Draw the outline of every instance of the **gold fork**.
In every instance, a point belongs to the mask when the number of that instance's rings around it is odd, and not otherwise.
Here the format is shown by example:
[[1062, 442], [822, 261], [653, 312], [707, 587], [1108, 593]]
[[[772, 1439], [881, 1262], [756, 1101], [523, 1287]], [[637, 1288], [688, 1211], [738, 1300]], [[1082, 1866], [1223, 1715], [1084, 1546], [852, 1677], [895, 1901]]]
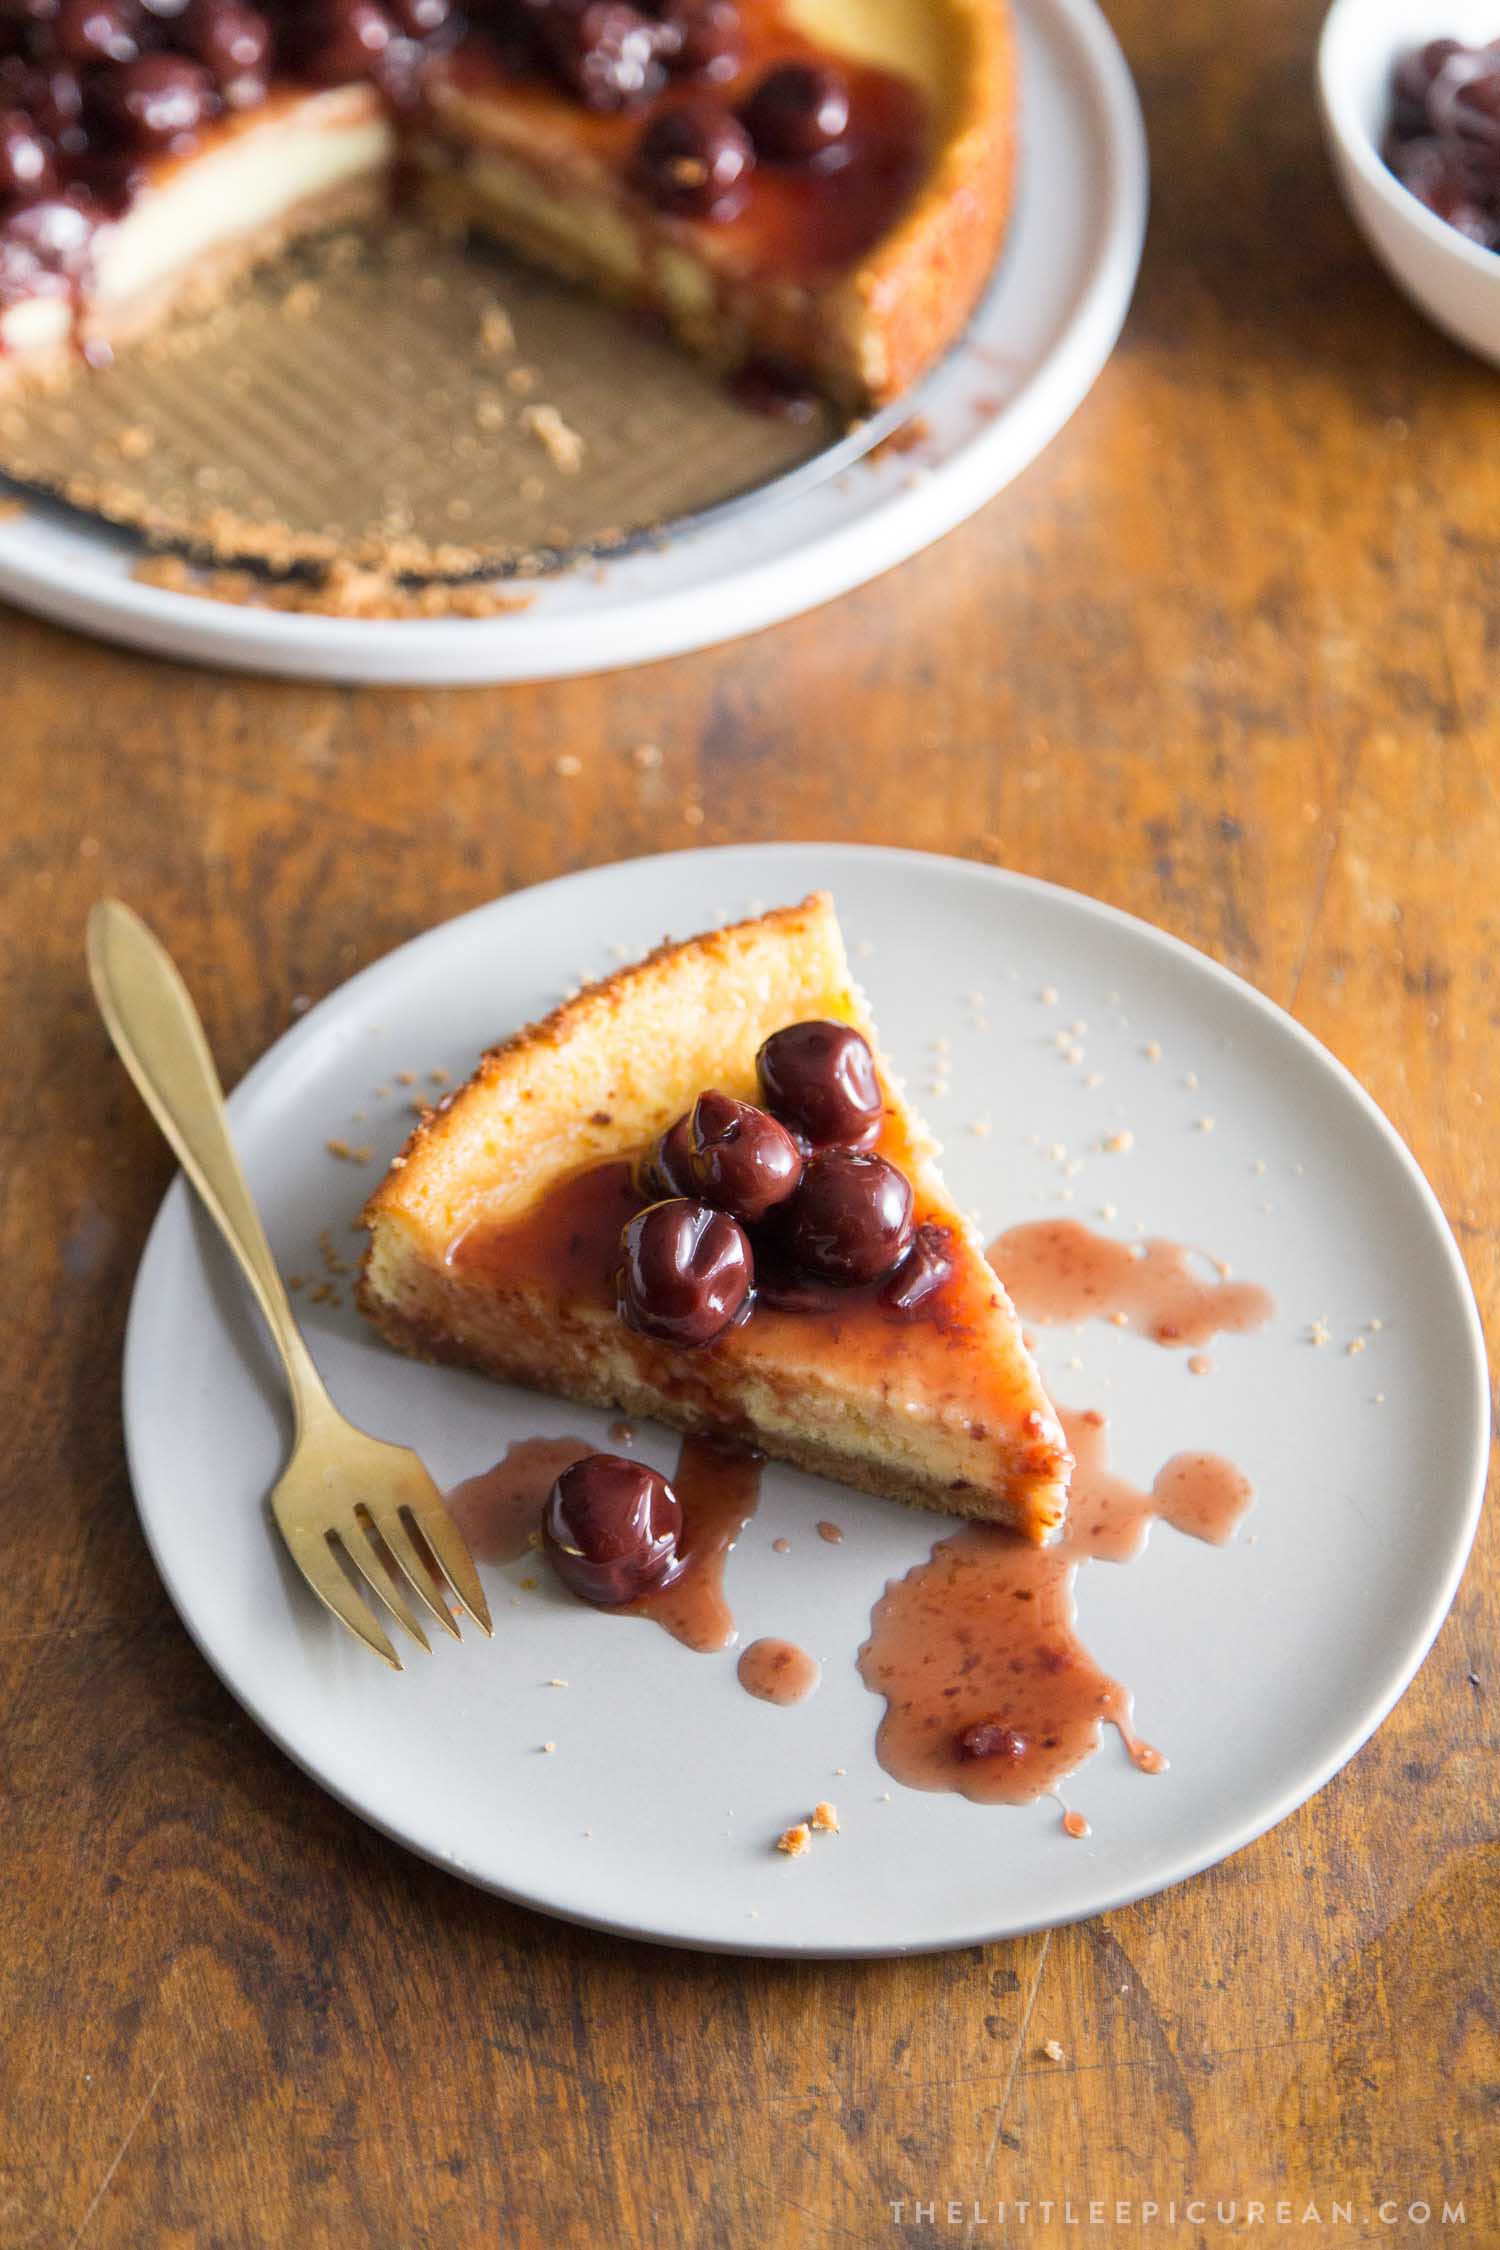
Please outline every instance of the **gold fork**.
[[347, 1421], [334, 1406], [302, 1338], [230, 1137], [222, 1091], [197, 1011], [171, 958], [137, 915], [117, 899], [96, 903], [88, 923], [88, 961], [95, 996], [116, 1050], [250, 1284], [281, 1357], [292, 1393], [295, 1427], [293, 1456], [271, 1495], [273, 1515], [293, 1558], [316, 1595], [351, 1632], [399, 1671], [402, 1661], [379, 1620], [356, 1592], [356, 1577], [427, 1651], [431, 1645], [401, 1586], [403, 1581], [424, 1612], [456, 1638], [461, 1635], [444, 1596], [444, 1581], [487, 1635], [494, 1628], [470, 1554], [427, 1470], [413, 1451], [372, 1438]]

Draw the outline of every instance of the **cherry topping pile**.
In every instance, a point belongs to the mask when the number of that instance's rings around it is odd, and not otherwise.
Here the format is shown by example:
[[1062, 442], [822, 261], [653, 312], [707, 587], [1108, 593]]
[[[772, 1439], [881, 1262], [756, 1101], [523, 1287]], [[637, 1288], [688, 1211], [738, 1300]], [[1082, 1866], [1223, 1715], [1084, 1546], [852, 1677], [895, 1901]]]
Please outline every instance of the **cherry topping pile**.
[[617, 1606], [670, 1583], [684, 1568], [678, 1547], [682, 1529], [682, 1509], [672, 1486], [660, 1473], [645, 1464], [621, 1456], [598, 1454], [577, 1461], [560, 1476], [548, 1497], [543, 1520], [543, 1545], [560, 1577], [573, 1592], [599, 1606]]
[[879, 1286], [883, 1306], [898, 1318], [917, 1313], [952, 1272], [945, 1229], [915, 1223], [911, 1184], [898, 1168], [873, 1151], [884, 1109], [871, 1049], [856, 1031], [835, 1022], [813, 1021], [790, 1026], [767, 1039], [756, 1061], [764, 1107], [706, 1090], [689, 1113], [663, 1133], [637, 1166], [636, 1186], [650, 1201], [623, 1229], [616, 1279], [619, 1316], [637, 1332], [688, 1348], [710, 1345], [750, 1315], [757, 1298], [783, 1311], [827, 1308], [832, 1291]]
[[1383, 153], [1392, 170], [1429, 210], [1471, 240], [1490, 250], [1500, 249], [1500, 40], [1485, 46], [1466, 46], [1451, 38], [1439, 38], [1402, 56], [1393, 77], [1391, 118]]

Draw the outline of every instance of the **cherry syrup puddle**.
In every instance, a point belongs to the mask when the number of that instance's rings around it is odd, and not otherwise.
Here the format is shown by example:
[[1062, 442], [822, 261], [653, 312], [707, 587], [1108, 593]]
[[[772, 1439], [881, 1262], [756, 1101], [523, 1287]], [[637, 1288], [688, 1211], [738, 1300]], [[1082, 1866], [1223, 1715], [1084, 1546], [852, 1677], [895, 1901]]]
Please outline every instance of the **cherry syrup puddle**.
[[[1130, 1690], [1102, 1669], [1077, 1635], [1076, 1580], [1082, 1564], [1130, 1561], [1143, 1550], [1153, 1520], [1210, 1544], [1226, 1543], [1254, 1498], [1251, 1484], [1232, 1463], [1212, 1453], [1180, 1452], [1166, 1461], [1146, 1491], [1109, 1468], [1106, 1416], [1091, 1409], [1059, 1414], [1075, 1463], [1067, 1518], [1057, 1542], [1041, 1548], [996, 1527], [969, 1524], [935, 1543], [931, 1555], [885, 1589], [856, 1662], [862, 1679], [887, 1705], [875, 1740], [878, 1760], [890, 1777], [914, 1789], [954, 1791], [976, 1802], [1022, 1804], [1051, 1793], [1096, 1750], [1109, 1724], [1141, 1772], [1164, 1771], [1164, 1755], [1134, 1734]], [[1217, 1334], [1253, 1331], [1272, 1316], [1273, 1299], [1257, 1285], [1194, 1271], [1192, 1250], [1161, 1238], [1125, 1244], [1071, 1221], [1041, 1221], [1013, 1227], [990, 1246], [989, 1258], [1022, 1316], [1042, 1324], [1104, 1318], [1168, 1348], [1200, 1347]], [[670, 1584], [620, 1607], [616, 1614], [647, 1617], [695, 1652], [728, 1648], [737, 1630], [723, 1587], [727, 1557], [759, 1505], [761, 1455], [686, 1437], [672, 1478], [683, 1512], [682, 1573]], [[539, 1544], [541, 1515], [554, 1479], [595, 1447], [578, 1437], [519, 1440], [492, 1469], [453, 1488], [450, 1508], [477, 1561], [511, 1563]], [[791, 1642], [761, 1638], [740, 1655], [736, 1675], [748, 1694], [776, 1704], [797, 1703], [816, 1690], [818, 1662]], [[1087, 1838], [1089, 1821], [1059, 1800], [1066, 1835]], [[843, 1540], [839, 1525], [819, 1521], [816, 1533], [831, 1545]], [[635, 1431], [619, 1422], [610, 1435], [628, 1445]]]
[[[1066, 1521], [1056, 1543], [1040, 1549], [996, 1528], [973, 1525], [938, 1543], [929, 1559], [889, 1586], [872, 1614], [872, 1632], [858, 1659], [864, 1682], [888, 1702], [876, 1742], [881, 1766], [909, 1787], [953, 1790], [978, 1802], [1024, 1803], [1051, 1792], [1098, 1747], [1104, 1725], [1112, 1725], [1139, 1770], [1159, 1773], [1167, 1761], [1133, 1732], [1130, 1690], [1101, 1669], [1078, 1637], [1075, 1592], [1079, 1565], [1096, 1560], [1127, 1562], [1142, 1550], [1151, 1522], [1161, 1517], [1179, 1531], [1215, 1545], [1226, 1542], [1253, 1499], [1251, 1484], [1234, 1465], [1214, 1454], [1181, 1452], [1166, 1462], [1146, 1492], [1109, 1468], [1105, 1416], [1092, 1410], [1060, 1415], [1075, 1461]], [[1124, 1244], [1069, 1220], [1021, 1224], [998, 1237], [987, 1254], [1021, 1315], [1040, 1324], [1103, 1318], [1167, 1348], [1200, 1347], [1220, 1333], [1243, 1333], [1264, 1325], [1275, 1309], [1269, 1293], [1215, 1265], [1213, 1279], [1194, 1268], [1196, 1252], [1160, 1237]], [[1073, 1838], [1090, 1833], [1084, 1815], [1063, 1807], [1062, 1828]], [[1188, 1364], [1199, 1374], [1211, 1365], [1199, 1350]]]
[[[1113, 1726], [1141, 1771], [1160, 1772], [1166, 1760], [1132, 1731], [1130, 1692], [1097, 1664], [1076, 1632], [1075, 1585], [1080, 1564], [1096, 1560], [1126, 1562], [1139, 1553], [1155, 1518], [1212, 1544], [1226, 1541], [1253, 1498], [1250, 1484], [1232, 1464], [1212, 1454], [1182, 1453], [1165, 1463], [1149, 1491], [1135, 1487], [1108, 1467], [1105, 1416], [1088, 1410], [1060, 1415], [1075, 1461], [1068, 1518], [1057, 1542], [1041, 1548], [995, 1527], [970, 1525], [938, 1543], [929, 1558], [889, 1586], [872, 1613], [872, 1631], [857, 1660], [862, 1679], [888, 1702], [875, 1747], [882, 1767], [906, 1787], [955, 1791], [977, 1802], [1021, 1804], [1052, 1791], [1098, 1747], [1104, 1724]], [[1068, 1834], [1080, 1834], [1079, 1819], [1065, 1816]]]
[[1212, 1281], [1193, 1269], [1194, 1250], [1159, 1237], [1132, 1244], [1099, 1234], [1076, 1222], [1046, 1220], [1019, 1225], [1000, 1235], [989, 1247], [988, 1258], [1022, 1317], [1044, 1325], [1102, 1318], [1171, 1349], [1201, 1346], [1219, 1333], [1245, 1333], [1263, 1326], [1275, 1309], [1270, 1293], [1256, 1284], [1232, 1280], [1221, 1267]]

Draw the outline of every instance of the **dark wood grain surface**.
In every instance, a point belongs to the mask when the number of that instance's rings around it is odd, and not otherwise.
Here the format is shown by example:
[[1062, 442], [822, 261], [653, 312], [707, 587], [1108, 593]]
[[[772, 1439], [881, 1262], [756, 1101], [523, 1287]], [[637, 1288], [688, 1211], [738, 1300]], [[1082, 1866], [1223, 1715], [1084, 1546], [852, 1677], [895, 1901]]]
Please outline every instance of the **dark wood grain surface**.
[[[231, 1079], [317, 994], [435, 919], [557, 871], [696, 840], [802, 837], [897, 841], [995, 860], [1107, 897], [1207, 949], [1292, 1010], [1358, 1073], [1410, 1141], [1453, 1219], [1487, 1315], [1497, 1308], [1500, 381], [1420, 325], [1365, 258], [1329, 187], [1310, 90], [1316, 0], [1113, 0], [1148, 113], [1156, 196], [1142, 286], [1119, 352], [1079, 416], [1017, 486], [929, 554], [822, 613], [709, 654], [607, 678], [521, 690], [396, 693], [253, 682], [170, 666], [0, 613], [0, 731], [6, 786], [0, 938], [9, 1062], [0, 1090], [5, 1591], [0, 1647], [0, 2242], [10, 2250], [282, 2250], [282, 2246], [788, 2245], [1228, 2238], [1213, 2199], [1269, 2206], [1249, 2240], [1324, 2240], [1273, 2211], [1350, 2203], [1340, 2241], [1431, 2240], [1444, 2199], [1465, 2203], [1468, 2241], [1500, 2244], [1495, 1529], [1487, 1526], [1454, 1610], [1410, 1695], [1341, 1777], [1270, 1836], [1184, 1888], [1081, 1927], [941, 1959], [801, 1967], [695, 1958], [583, 1934], [475, 1894], [378, 1838], [291, 1768], [216, 1683], [171, 1612], [136, 1528], [121, 1451], [117, 1374], [128, 1289], [169, 1161], [94, 1021], [81, 970], [82, 919], [96, 893], [117, 890], [150, 914], [183, 963]], [[1000, 2198], [1179, 2201], [1178, 2226], [994, 2219]]]

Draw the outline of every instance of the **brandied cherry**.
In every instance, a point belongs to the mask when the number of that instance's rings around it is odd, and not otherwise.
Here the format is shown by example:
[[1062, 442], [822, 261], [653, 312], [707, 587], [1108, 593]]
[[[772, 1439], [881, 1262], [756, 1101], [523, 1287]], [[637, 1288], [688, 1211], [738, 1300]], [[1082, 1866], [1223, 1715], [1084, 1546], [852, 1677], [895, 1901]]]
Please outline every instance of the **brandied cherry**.
[[690, 1117], [686, 1160], [691, 1194], [701, 1201], [732, 1214], [746, 1224], [755, 1224], [794, 1193], [804, 1170], [804, 1155], [786, 1128], [764, 1110], [711, 1089], [700, 1096]]
[[1423, 137], [1395, 145], [1390, 152], [1390, 166], [1406, 187], [1435, 215], [1474, 241], [1487, 245], [1500, 231], [1480, 202], [1471, 172], [1453, 143], [1433, 137]]
[[735, 76], [743, 51], [742, 24], [736, 0], [658, 0], [654, 10], [664, 30], [663, 58], [672, 74], [716, 83]]
[[1483, 248], [1500, 248], [1500, 44], [1465, 46], [1452, 39], [1438, 39], [1399, 57], [1393, 74], [1391, 122], [1382, 152], [1397, 177], [1433, 214]]
[[741, 115], [759, 154], [768, 160], [783, 163], [807, 162], [824, 155], [843, 138], [849, 123], [848, 85], [840, 72], [829, 66], [806, 63], [786, 63], [767, 72], [743, 105]]
[[585, 107], [601, 114], [641, 107], [663, 84], [662, 48], [667, 44], [662, 26], [623, 0], [555, 0], [540, 16], [539, 33], [556, 74]]
[[870, 1047], [856, 1030], [833, 1021], [813, 1020], [790, 1025], [767, 1038], [757, 1058], [760, 1082], [771, 1112], [814, 1145], [868, 1146], [879, 1132], [883, 1101]]
[[140, 51], [140, 22], [136, 11], [123, 0], [62, 0], [53, 28], [56, 53], [66, 62], [80, 67], [132, 61]]
[[1475, 142], [1488, 149], [1500, 147], [1500, 70], [1491, 69], [1467, 80], [1456, 89], [1449, 115], [1454, 132], [1464, 139]]
[[543, 1546], [563, 1582], [581, 1598], [601, 1606], [618, 1606], [670, 1582], [684, 1567], [678, 1548], [682, 1527], [682, 1508], [668, 1480], [646, 1464], [619, 1456], [597, 1453], [572, 1464], [553, 1485], [543, 1516]]
[[17, 37], [23, 40], [39, 27], [49, 24], [56, 16], [59, 0], [0, 0], [0, 46], [8, 48]]
[[503, 69], [512, 75], [525, 75], [545, 67], [546, 57], [541, 28], [544, 16], [551, 11], [547, 0], [488, 0], [480, 12], [486, 34]]
[[235, 109], [252, 106], [264, 97], [270, 74], [272, 39], [270, 22], [258, 9], [239, 4], [239, 0], [187, 0], [176, 37], [182, 47], [209, 70], [226, 102]]
[[892, 1274], [913, 1242], [912, 1190], [904, 1174], [880, 1156], [842, 1149], [826, 1149], [811, 1157], [795, 1195], [782, 1208], [777, 1240], [798, 1270], [840, 1287], [879, 1281]]
[[1460, 42], [1451, 38], [1438, 38], [1399, 57], [1393, 76], [1393, 115], [1398, 131], [1415, 134], [1426, 130], [1428, 97], [1435, 80], [1450, 58], [1463, 52]]
[[453, 13], [453, 0], [389, 0], [390, 11], [401, 31], [412, 39], [423, 39], [442, 29]]
[[58, 151], [76, 154], [85, 141], [83, 122], [84, 91], [80, 73], [71, 67], [59, 63], [38, 70], [26, 104], [36, 125]]
[[955, 1739], [959, 1756], [966, 1760], [996, 1759], [1014, 1762], [1025, 1756], [1029, 1746], [1025, 1737], [1016, 1730], [997, 1718], [991, 1717], [976, 1721], [959, 1731]]
[[645, 193], [662, 209], [686, 216], [725, 221], [743, 208], [748, 178], [756, 163], [749, 136], [730, 112], [708, 98], [689, 98], [659, 112], [644, 128], [635, 154], [635, 173]]
[[57, 183], [48, 146], [29, 115], [21, 111], [10, 111], [0, 116], [0, 202], [21, 201], [55, 193]]
[[952, 1237], [949, 1229], [932, 1223], [917, 1227], [911, 1246], [881, 1292], [881, 1303], [900, 1316], [914, 1316], [948, 1280], [953, 1272]]
[[295, 42], [304, 71], [321, 84], [339, 84], [376, 75], [396, 37], [395, 27], [387, 11], [374, 0], [326, 0], [315, 22], [300, 28]]
[[694, 1189], [689, 1160], [691, 1148], [691, 1118], [684, 1115], [656, 1139], [638, 1160], [634, 1168], [633, 1183], [638, 1193], [650, 1201], [693, 1195]]
[[754, 1266], [749, 1242], [736, 1220], [699, 1202], [678, 1198], [651, 1205], [628, 1222], [621, 1235], [621, 1259], [617, 1279], [620, 1318], [640, 1333], [688, 1348], [710, 1345], [747, 1313], [752, 1301]]
[[143, 55], [106, 75], [100, 86], [100, 101], [110, 122], [128, 144], [144, 150], [162, 150], [186, 148], [214, 105], [213, 84], [206, 69], [193, 61], [161, 53]]

